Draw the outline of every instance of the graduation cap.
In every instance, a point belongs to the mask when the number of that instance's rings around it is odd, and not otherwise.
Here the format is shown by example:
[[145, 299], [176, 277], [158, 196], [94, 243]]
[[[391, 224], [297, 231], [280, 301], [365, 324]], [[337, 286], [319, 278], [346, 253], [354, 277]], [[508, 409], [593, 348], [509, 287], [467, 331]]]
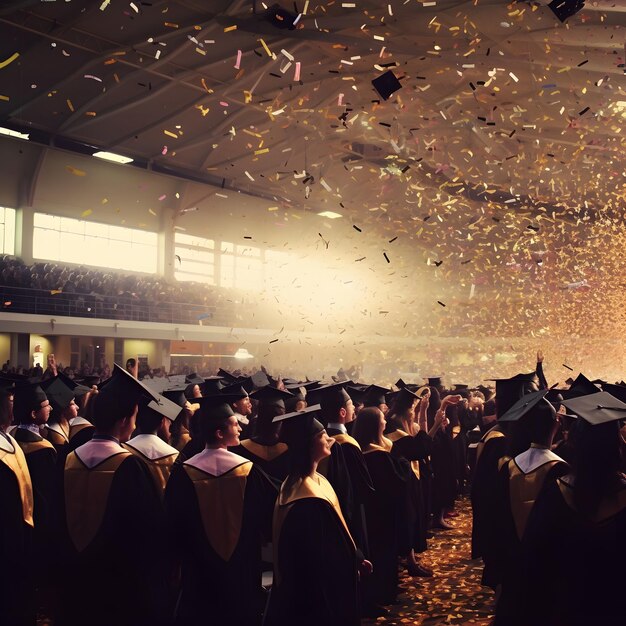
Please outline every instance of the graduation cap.
[[196, 373], [192, 373], [185, 376], [185, 382], [189, 385], [195, 384], [199, 385], [203, 385], [205, 381], [205, 379], [198, 374]]
[[225, 380], [228, 381], [232, 382], [236, 382], [238, 379], [238, 377], [227, 371], [221, 368], [217, 371], [217, 376], [219, 376]]
[[506, 413], [520, 398], [528, 393], [538, 391], [539, 379], [535, 371], [530, 373], [520, 373], [511, 378], [503, 379], [492, 379], [495, 383], [497, 412], [498, 418]]
[[55, 413], [60, 414], [70, 405], [75, 396], [74, 389], [69, 388], [60, 378], [55, 377], [45, 382], [45, 393]]
[[577, 377], [571, 384], [570, 389], [561, 392], [565, 399], [570, 399], [600, 392], [597, 386], [592, 383], [587, 377], [580, 373]]
[[148, 387], [153, 391], [158, 394], [162, 394], [163, 391], [171, 386], [171, 384], [169, 380], [165, 378], [144, 378], [141, 382]]
[[350, 385], [346, 384], [345, 389], [348, 394], [351, 398], [355, 404], [363, 403], [364, 390], [367, 389], [368, 385], [356, 383]]
[[269, 405], [273, 405], [284, 409], [285, 407], [284, 400], [294, 397], [292, 393], [272, 387], [268, 385], [250, 393], [250, 397], [254, 398], [262, 403]]
[[422, 377], [428, 380], [428, 385], [435, 388], [442, 387], [442, 381], [441, 376], [434, 376], [430, 377]]
[[470, 389], [468, 384], [455, 384], [454, 387], [454, 391], [461, 391]]
[[609, 393], [616, 398], [622, 402], [626, 402], [626, 385], [616, 384], [611, 384], [607, 383], [602, 386], [602, 390]]
[[241, 381], [242, 386], [246, 389], [249, 393], [256, 389], [259, 389], [269, 385], [270, 381], [266, 374], [260, 371]]
[[373, 384], [367, 387], [362, 391], [363, 395], [362, 400], [365, 407], [376, 407], [382, 404], [386, 404], [386, 396], [389, 392], [389, 389]]
[[186, 405], [188, 401], [184, 393], [186, 386], [184, 385], [179, 385], [162, 391], [161, 394], [164, 397], [174, 403], [179, 407], [179, 414]]
[[402, 88], [402, 85], [391, 69], [372, 80], [372, 84], [378, 93], [385, 101], [389, 99], [391, 95]]
[[553, 0], [547, 5], [561, 22], [565, 22], [569, 18], [585, 7], [585, 0]]
[[296, 399], [302, 401], [306, 400], [307, 395], [307, 391], [305, 387], [299, 384], [292, 384], [290, 385], [285, 385], [285, 390], [290, 392]]
[[211, 376], [209, 377], [205, 377], [200, 385], [203, 395], [212, 395], [220, 391], [223, 387], [223, 378], [220, 376]]
[[140, 403], [139, 412], [141, 412], [143, 408], [158, 414], [168, 419], [173, 422], [178, 418], [181, 412], [181, 407], [175, 402], [162, 395], [160, 395], [157, 400], [151, 400], [146, 403]]
[[479, 384], [476, 388], [476, 390], [481, 392], [484, 396], [485, 400], [489, 400], [494, 395], [495, 391], [492, 387], [488, 387], [481, 384]]
[[[80, 378], [74, 379], [76, 382], [81, 384], [90, 388], [95, 385], [102, 381], [100, 375], [91, 375], [89, 376], [85, 376]], [[60, 371], [57, 376], [65, 376], [66, 379], [73, 380], [61, 373]]]
[[323, 424], [316, 418], [320, 415], [321, 409], [321, 405], [318, 404], [307, 407], [303, 410], [288, 413], [274, 417], [273, 423], [279, 422], [282, 423], [281, 437], [287, 444], [291, 454], [300, 454], [309, 449], [311, 439], [320, 432], [324, 430]]
[[596, 393], [571, 399], [564, 400], [563, 403], [569, 410], [592, 425], [599, 425], [619, 420], [626, 419], [626, 404], [606, 391]]
[[14, 406], [17, 413], [24, 407], [27, 412], [35, 411], [40, 409], [42, 403], [49, 399], [48, 398], [38, 382], [32, 382], [24, 381], [16, 384], [14, 394]]
[[[74, 397], [79, 397], [84, 395], [92, 390], [92, 385], [82, 384], [87, 379], [73, 379], [59, 371], [57, 376], [42, 383], [42, 387], [46, 390], [47, 387], [53, 380], [58, 379], [63, 382], [66, 386], [74, 392]], [[90, 379], [96, 378], [99, 381], [99, 377], [86, 377]]]
[[242, 384], [238, 382], [224, 387], [219, 391], [223, 394], [228, 395], [237, 396], [237, 400], [243, 399], [248, 397], [249, 395], [246, 389], [242, 385]]
[[502, 415], [498, 419], [499, 422], [513, 422], [518, 421], [523, 417], [531, 413], [537, 407], [543, 404], [544, 408], [550, 407], [551, 412], [555, 413], [555, 409], [545, 398], [548, 393], [548, 389], [532, 392], [524, 395], [518, 400]]
[[308, 397], [312, 404], [319, 403], [324, 410], [329, 409], [338, 409], [343, 406], [352, 399], [350, 395], [346, 390], [349, 381], [327, 385], [313, 390], [309, 392]]
[[143, 396], [158, 401], [160, 395], [152, 390], [142, 382], [133, 377], [130, 373], [116, 363], [115, 362], [112, 375], [109, 379], [100, 384], [101, 394], [118, 394], [121, 396], [131, 396], [138, 400]]
[[230, 403], [237, 401], [236, 395], [216, 394], [196, 399], [200, 406], [199, 413], [201, 420], [205, 422], [220, 422], [229, 417], [235, 415]]

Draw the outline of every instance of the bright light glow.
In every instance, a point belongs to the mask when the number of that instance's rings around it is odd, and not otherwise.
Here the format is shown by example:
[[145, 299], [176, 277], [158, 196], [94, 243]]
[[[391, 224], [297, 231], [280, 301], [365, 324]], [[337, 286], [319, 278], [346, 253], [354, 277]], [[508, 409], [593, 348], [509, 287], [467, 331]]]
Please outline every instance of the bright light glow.
[[20, 133], [20, 132], [9, 129], [4, 127], [0, 127], [0, 134], [22, 139], [27, 140], [29, 140], [29, 134]]
[[132, 158], [127, 157], [110, 152], [102, 151], [98, 151], [91, 156], [122, 164], [127, 164], [133, 162]]
[[335, 212], [329, 211], [324, 211], [317, 214], [317, 215], [331, 219], [336, 219], [342, 217], [342, 215]]
[[250, 354], [247, 349], [243, 348], [239, 348], [234, 355], [234, 358], [239, 359], [248, 359], [255, 358]]

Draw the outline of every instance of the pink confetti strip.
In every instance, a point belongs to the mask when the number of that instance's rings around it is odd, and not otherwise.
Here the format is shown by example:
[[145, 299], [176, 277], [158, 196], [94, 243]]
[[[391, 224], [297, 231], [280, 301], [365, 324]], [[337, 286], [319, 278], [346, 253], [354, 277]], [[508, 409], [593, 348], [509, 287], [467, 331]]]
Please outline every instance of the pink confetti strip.
[[238, 50], [236, 62], [234, 66], [234, 68], [239, 70], [240, 68], [241, 61], [242, 57], [242, 51], [240, 50]]
[[300, 79], [301, 66], [301, 62], [296, 62], [295, 66], [294, 81], [299, 81]]

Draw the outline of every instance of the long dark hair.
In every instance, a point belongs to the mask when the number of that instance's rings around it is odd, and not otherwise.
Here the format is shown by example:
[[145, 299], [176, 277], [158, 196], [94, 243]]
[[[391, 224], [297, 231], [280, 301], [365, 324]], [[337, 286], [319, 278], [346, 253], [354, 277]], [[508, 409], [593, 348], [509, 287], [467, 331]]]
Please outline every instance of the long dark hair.
[[574, 489], [574, 500], [577, 510], [590, 516], [596, 512], [603, 498], [620, 483], [621, 452], [622, 444], [620, 432], [620, 423], [616, 421], [594, 426], [579, 418], [571, 432], [575, 448], [574, 471], [575, 476]]
[[353, 431], [353, 435], [363, 450], [371, 443], [379, 444], [380, 410], [375, 407], [369, 407], [361, 410], [358, 415], [355, 421]]

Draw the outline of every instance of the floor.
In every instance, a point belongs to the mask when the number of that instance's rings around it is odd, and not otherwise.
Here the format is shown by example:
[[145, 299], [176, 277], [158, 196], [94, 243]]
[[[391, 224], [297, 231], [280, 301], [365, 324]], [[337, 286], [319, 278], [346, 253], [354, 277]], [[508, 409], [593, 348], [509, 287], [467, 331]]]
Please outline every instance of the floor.
[[389, 616], [372, 620], [363, 620], [363, 626], [380, 626], [411, 625], [415, 626], [460, 625], [488, 626], [493, 616], [493, 591], [481, 586], [482, 562], [478, 560], [471, 560], [471, 508], [468, 499], [458, 501], [457, 512], [461, 515], [450, 522], [456, 526], [454, 530], [434, 531], [435, 535], [429, 542], [429, 549], [422, 557], [425, 564], [433, 568], [435, 574], [433, 578], [412, 578], [401, 572], [401, 587], [403, 591], [399, 597], [399, 603], [391, 607]]

